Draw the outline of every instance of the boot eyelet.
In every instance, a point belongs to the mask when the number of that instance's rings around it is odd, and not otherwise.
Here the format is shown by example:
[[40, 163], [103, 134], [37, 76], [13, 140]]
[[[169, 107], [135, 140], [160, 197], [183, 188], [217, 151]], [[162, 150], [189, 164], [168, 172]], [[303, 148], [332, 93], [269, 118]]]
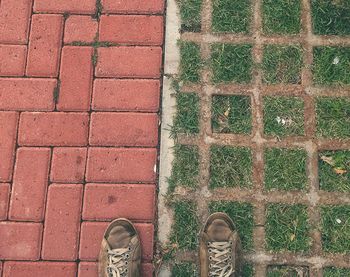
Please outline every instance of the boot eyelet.
[[128, 251], [131, 251], [131, 247], [128, 247]]
[[209, 256], [209, 260], [211, 261], [212, 260], [212, 256]]
[[212, 253], [212, 250], [210, 249], [207, 251], [210, 253]]
[[207, 242], [207, 246], [210, 246], [210, 242]]

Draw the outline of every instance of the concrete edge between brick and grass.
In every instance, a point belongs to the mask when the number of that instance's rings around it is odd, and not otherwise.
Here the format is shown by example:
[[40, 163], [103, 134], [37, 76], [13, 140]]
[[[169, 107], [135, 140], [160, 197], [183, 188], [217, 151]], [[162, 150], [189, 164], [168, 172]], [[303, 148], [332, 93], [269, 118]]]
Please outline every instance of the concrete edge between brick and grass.
[[[174, 157], [173, 153], [174, 141], [170, 136], [171, 134], [171, 128], [176, 111], [176, 100], [172, 85], [173, 78], [177, 75], [179, 66], [180, 56], [177, 42], [180, 38], [180, 20], [176, 0], [167, 0], [166, 25], [165, 52], [164, 74], [162, 98], [162, 113], [161, 117], [162, 125], [161, 132], [160, 155], [159, 187], [158, 204], [158, 245], [162, 248], [168, 244], [173, 220], [172, 210], [166, 205], [166, 197], [168, 190], [168, 178], [171, 176], [172, 164]], [[160, 268], [157, 276], [162, 277], [172, 276], [169, 266], [166, 264], [162, 264]]]

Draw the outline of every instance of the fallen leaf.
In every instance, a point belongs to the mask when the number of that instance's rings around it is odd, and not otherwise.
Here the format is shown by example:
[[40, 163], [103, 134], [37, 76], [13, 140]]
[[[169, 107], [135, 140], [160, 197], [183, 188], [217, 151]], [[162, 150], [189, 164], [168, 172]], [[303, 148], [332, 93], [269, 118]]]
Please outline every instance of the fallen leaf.
[[348, 172], [346, 171], [348, 170], [345, 170], [341, 168], [335, 168], [333, 169], [336, 174], [342, 175]]
[[322, 156], [321, 155], [321, 160], [330, 165], [333, 166], [335, 165], [335, 162], [332, 157]]
[[290, 238], [291, 241], [294, 241], [296, 236], [295, 234], [292, 234]]
[[230, 111], [230, 107], [225, 111], [224, 115], [227, 117], [229, 116]]

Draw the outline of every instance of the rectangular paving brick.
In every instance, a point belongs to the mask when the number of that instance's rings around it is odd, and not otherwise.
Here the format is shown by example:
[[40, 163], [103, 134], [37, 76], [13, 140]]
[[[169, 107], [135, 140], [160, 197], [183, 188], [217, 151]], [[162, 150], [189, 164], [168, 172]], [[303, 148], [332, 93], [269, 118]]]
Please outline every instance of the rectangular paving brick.
[[[38, 260], [40, 257], [40, 251], [42, 228], [42, 224], [36, 223], [8, 222], [0, 222], [0, 259], [7, 260]], [[4, 272], [4, 276], [10, 276], [12, 277], [17, 275], [6, 275], [6, 264], [5, 262]]]
[[157, 114], [135, 113], [114, 113], [109, 112], [105, 113], [92, 113], [90, 127], [90, 136], [89, 141], [91, 145], [102, 146], [145, 146], [156, 147], [158, 143], [158, 118]]
[[95, 73], [97, 77], [122, 77], [145, 78], [159, 78], [161, 73], [162, 53], [162, 49], [159, 47], [142, 47], [138, 46], [134, 47], [128, 46], [120, 46], [120, 47], [98, 48], [98, 60]]
[[18, 113], [14, 112], [0, 112], [0, 131], [1, 129], [0, 138], [0, 155], [1, 159], [0, 166], [0, 181], [7, 182], [11, 181], [12, 177], [12, 171], [14, 159], [15, 151], [17, 130], [18, 118]]
[[159, 108], [160, 83], [159, 80], [115, 79], [96, 79], [94, 82], [92, 105], [92, 109], [100, 111], [136, 111], [157, 112]]
[[71, 185], [54, 184], [49, 187], [48, 193], [43, 240], [42, 258], [45, 260], [75, 260], [78, 255], [78, 243], [81, 214], [81, 206], [83, 189], [82, 185], [75, 184]]
[[58, 77], [58, 68], [60, 56], [60, 52], [63, 30], [63, 16], [61, 15], [37, 14], [32, 16], [31, 30], [29, 42], [26, 75], [40, 77]]
[[58, 102], [57, 106], [58, 110], [69, 111], [88, 111], [90, 108], [90, 103], [92, 86], [93, 70], [92, 59], [93, 51], [93, 47], [77, 47], [69, 46], [62, 49], [62, 59], [60, 71], [60, 86]]
[[[105, 230], [109, 223], [110, 222], [83, 222], [81, 228], [79, 258], [80, 260], [97, 261], [100, 249], [101, 243]], [[152, 224], [144, 223], [136, 223], [135, 226], [139, 233], [141, 241], [142, 253], [142, 259], [149, 261], [152, 259], [153, 253], [153, 246], [154, 228]]]
[[154, 220], [155, 196], [155, 185], [143, 184], [86, 184], [85, 189], [83, 211], [83, 220], [110, 220], [121, 217], [131, 219], [129, 220], [150, 221]]
[[43, 277], [45, 276], [50, 277], [75, 277], [77, 272], [77, 267], [76, 263], [70, 262], [50, 262], [44, 261], [42, 262], [5, 262], [4, 267], [3, 277], [30, 277], [28, 276]]
[[80, 183], [84, 181], [84, 177], [86, 162], [87, 152], [87, 148], [62, 147], [55, 147], [53, 150], [52, 164], [51, 167], [50, 179], [52, 182], [67, 183]]
[[10, 220], [35, 221], [39, 221], [43, 220], [46, 194], [48, 182], [49, 165], [51, 153], [49, 148], [18, 148], [17, 153], [11, 197], [9, 215]]
[[156, 13], [162, 13], [164, 9], [164, 5], [165, 1], [163, 0], [146, 0], [148, 1], [140, 0], [122, 0], [118, 1], [112, 0], [102, 0], [102, 4], [104, 11], [108, 12], [121, 13], [143, 13], [147, 14]]
[[128, 15], [113, 15], [109, 16], [103, 15], [100, 20], [99, 29], [99, 40], [122, 44], [145, 45], [162, 45], [163, 39], [163, 17], [161, 16]]
[[73, 113], [53, 112], [51, 113], [22, 113], [20, 118], [19, 131], [19, 144], [28, 146], [81, 146], [87, 144], [88, 120], [88, 113]]
[[94, 148], [89, 148], [88, 155], [86, 178], [88, 182], [154, 182], [156, 176], [155, 169], [157, 157], [157, 149], [127, 148]]
[[26, 78], [0, 78], [0, 109], [6, 110], [29, 111], [52, 111], [54, 108], [54, 103], [53, 94], [58, 81], [54, 79]]
[[145, 277], [153, 277], [154, 268], [152, 263], [143, 263], [141, 266], [142, 276]]
[[15, 44], [25, 44], [28, 38], [29, 24], [30, 15], [31, 15], [32, 0], [1, 0], [0, 11], [0, 43]]
[[36, 12], [59, 13], [68, 13], [89, 14], [93, 14], [95, 13], [96, 5], [96, 0], [59, 0], [61, 1], [53, 0], [35, 0], [34, 3], [34, 11]]
[[95, 39], [98, 28], [98, 21], [90, 16], [74, 15], [70, 15], [66, 21], [65, 20], [64, 42], [65, 43], [79, 42], [92, 43]]
[[8, 210], [10, 193], [10, 184], [4, 183], [0, 183], [0, 220], [3, 220], [7, 218], [7, 214]]
[[0, 45], [0, 76], [22, 76], [24, 75], [26, 56], [27, 46], [21, 45]]
[[96, 262], [80, 262], [79, 264], [78, 273], [78, 277], [98, 277], [98, 266]]

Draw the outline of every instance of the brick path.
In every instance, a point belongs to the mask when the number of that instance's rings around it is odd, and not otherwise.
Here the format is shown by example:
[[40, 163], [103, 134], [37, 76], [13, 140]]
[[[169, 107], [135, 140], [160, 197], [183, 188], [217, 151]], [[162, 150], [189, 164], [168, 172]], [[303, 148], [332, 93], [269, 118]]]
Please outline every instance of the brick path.
[[144, 276], [152, 276], [153, 236], [154, 231], [157, 151], [158, 141], [158, 116], [162, 59], [164, 0], [83, 0], [0, 0], [0, 239], [0, 276], [6, 277], [29, 276], [70, 276], [89, 277], [96, 276], [96, 261], [102, 234], [109, 221], [118, 217], [128, 217], [136, 222], [142, 238]]

